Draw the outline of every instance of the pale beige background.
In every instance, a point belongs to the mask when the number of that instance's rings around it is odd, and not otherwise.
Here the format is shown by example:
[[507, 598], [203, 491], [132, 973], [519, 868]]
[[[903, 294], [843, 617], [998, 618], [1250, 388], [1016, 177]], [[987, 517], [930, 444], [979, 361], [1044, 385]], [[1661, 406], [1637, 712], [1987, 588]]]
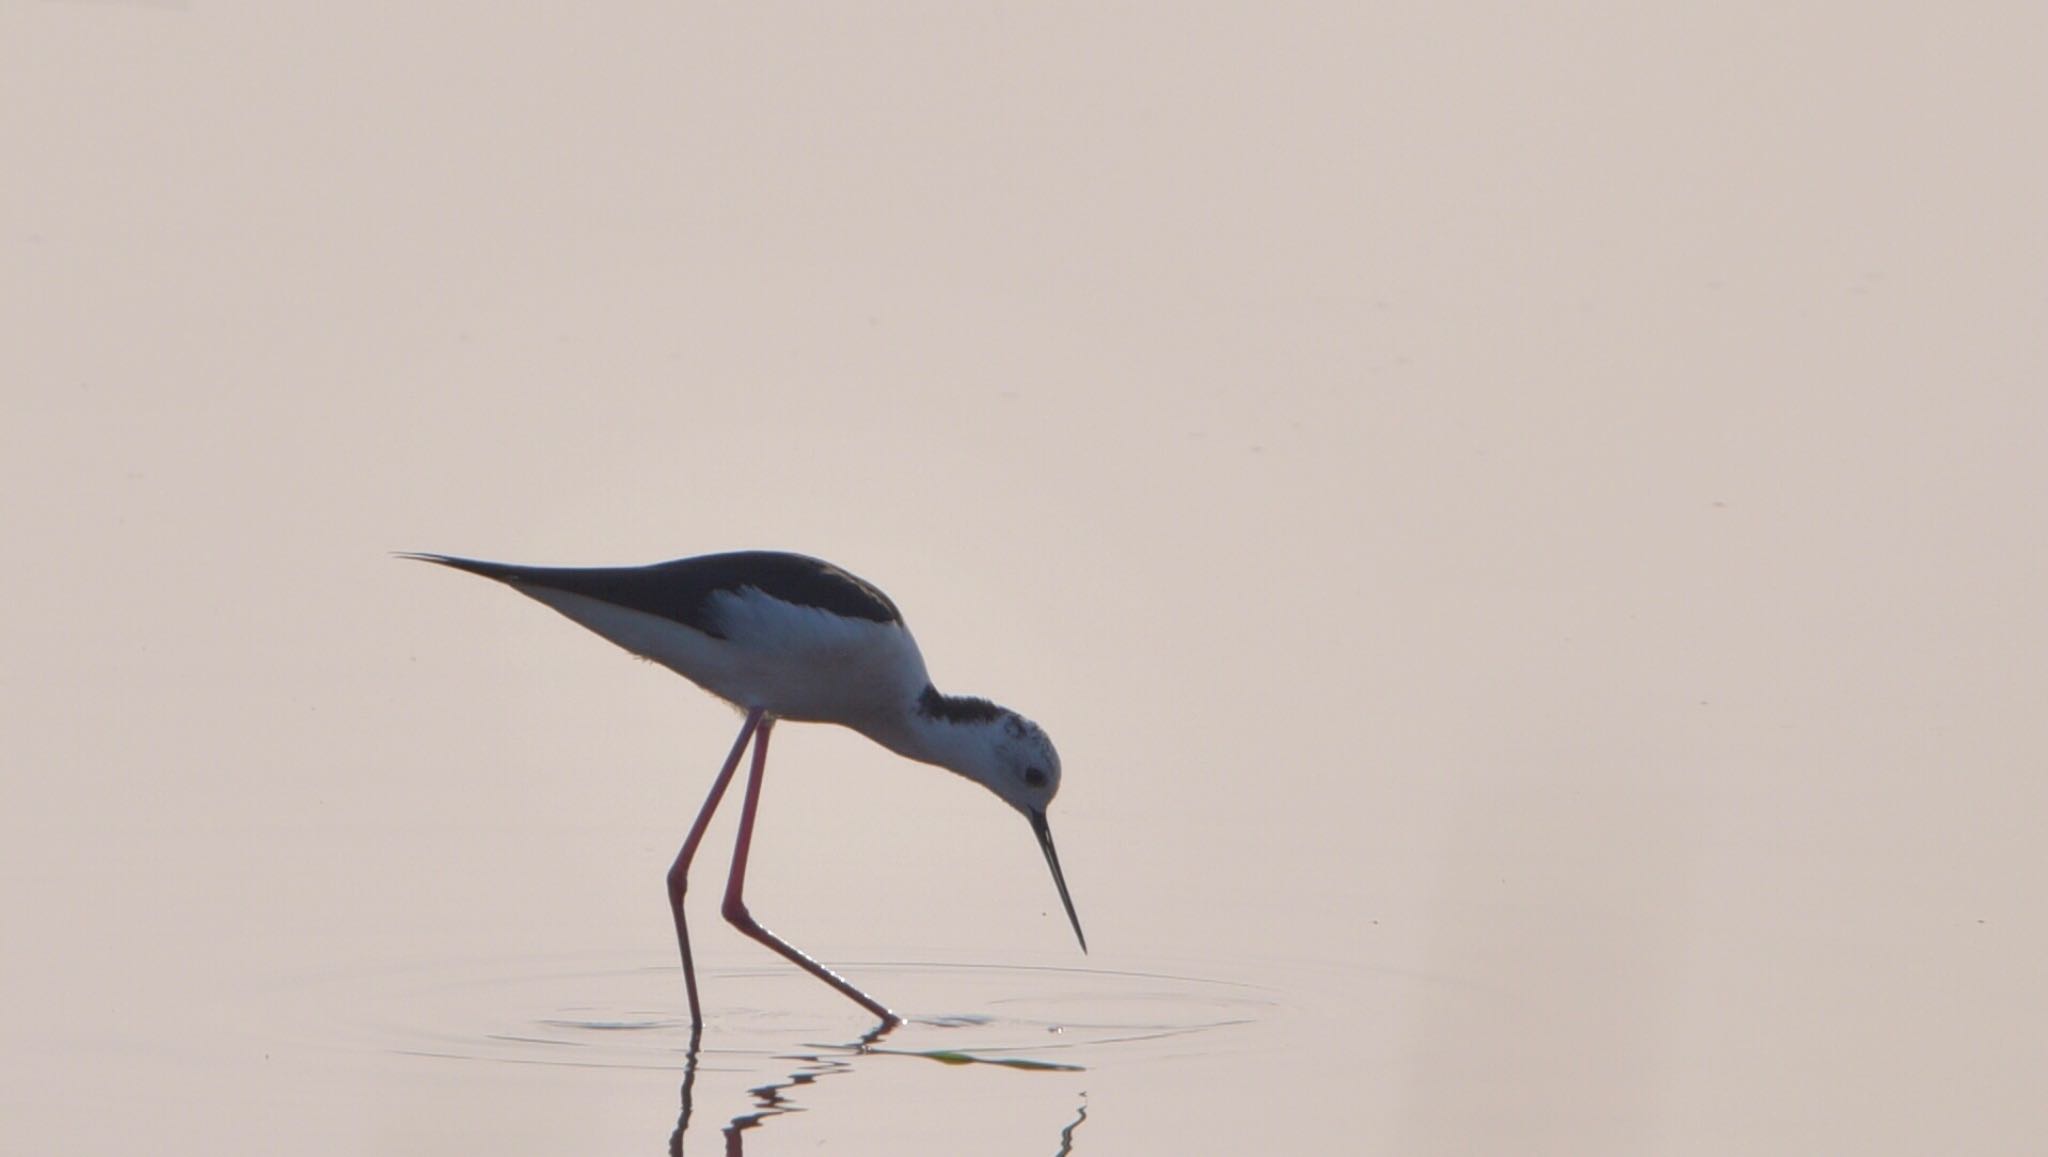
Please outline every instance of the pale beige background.
[[[385, 557], [412, 548], [561, 563], [637, 562], [749, 544], [812, 550], [883, 583], [906, 609], [945, 685], [1010, 701], [1049, 726], [1068, 768], [1055, 822], [1094, 955], [1076, 954], [1025, 832], [985, 794], [826, 729], [783, 731], [752, 886], [763, 918], [829, 960], [950, 963], [863, 976], [912, 1013], [994, 1015], [992, 1044], [1087, 1069], [1041, 1074], [873, 1057], [788, 1093], [804, 1108], [744, 1134], [752, 1151], [1049, 1153], [1197, 1153], [2033, 1153], [2048, 1117], [2042, 842], [2048, 214], [2039, 5], [649, 5], [636, 9], [16, 2], [0, 10], [0, 484], [0, 776], [0, 1148], [9, 1152], [658, 1153], [677, 1121], [680, 1001], [658, 880], [734, 724], [724, 708], [506, 592]], [[859, 1017], [709, 919], [710, 1064], [697, 1083], [691, 1151]], [[1240, 1023], [1155, 1042], [1041, 1048], [1026, 1021]], [[640, 1022], [616, 1042], [540, 1043], [562, 1020]], [[897, 1042], [917, 1050], [959, 1039], [924, 1025]]]

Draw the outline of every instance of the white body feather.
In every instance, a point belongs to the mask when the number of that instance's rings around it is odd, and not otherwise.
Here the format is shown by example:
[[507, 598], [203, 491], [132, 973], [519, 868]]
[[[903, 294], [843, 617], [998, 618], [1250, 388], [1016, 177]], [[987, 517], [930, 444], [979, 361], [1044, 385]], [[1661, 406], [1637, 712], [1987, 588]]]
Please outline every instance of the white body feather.
[[905, 709], [930, 681], [918, 647], [907, 630], [897, 624], [842, 617], [821, 609], [788, 603], [751, 588], [716, 593], [711, 600], [713, 618], [724, 639], [704, 633], [669, 619], [553, 588], [513, 584], [521, 591], [625, 649], [671, 669], [711, 693], [744, 708], [761, 707], [780, 719], [841, 723], [876, 737], [900, 729]]

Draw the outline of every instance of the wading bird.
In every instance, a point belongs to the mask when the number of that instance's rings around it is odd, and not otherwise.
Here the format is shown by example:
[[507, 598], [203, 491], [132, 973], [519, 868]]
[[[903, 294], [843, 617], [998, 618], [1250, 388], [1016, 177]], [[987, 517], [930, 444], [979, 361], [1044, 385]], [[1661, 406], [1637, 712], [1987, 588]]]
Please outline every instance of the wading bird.
[[880, 589], [829, 563], [791, 552], [747, 551], [700, 556], [641, 567], [605, 568], [534, 567], [423, 553], [401, 555], [494, 579], [546, 605], [633, 653], [667, 667], [745, 712], [744, 724], [668, 874], [668, 887], [694, 1029], [703, 1025], [684, 910], [688, 870], [705, 830], [750, 743], [754, 749], [722, 911], [726, 920], [893, 1026], [902, 1018], [755, 921], [741, 896], [771, 730], [778, 721], [836, 723], [850, 728], [905, 757], [943, 767], [981, 784], [1024, 815], [1033, 829], [1083, 952], [1087, 947], [1055, 851], [1045, 811], [1060, 787], [1060, 763], [1054, 747], [1038, 725], [987, 700], [941, 694], [930, 680], [922, 656], [893, 602]]

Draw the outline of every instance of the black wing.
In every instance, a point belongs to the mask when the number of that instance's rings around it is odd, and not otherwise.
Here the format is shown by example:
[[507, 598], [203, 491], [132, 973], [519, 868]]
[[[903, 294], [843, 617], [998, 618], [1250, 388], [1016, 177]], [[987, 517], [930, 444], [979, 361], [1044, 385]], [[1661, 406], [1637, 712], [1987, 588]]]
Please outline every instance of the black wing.
[[901, 615], [888, 597], [871, 584], [822, 560], [794, 553], [767, 551], [741, 551], [693, 557], [640, 567], [602, 568], [533, 567], [425, 553], [406, 553], [402, 557], [431, 562], [519, 586], [559, 590], [672, 620], [713, 637], [724, 638], [709, 612], [711, 597], [720, 592], [753, 589], [790, 604], [816, 607], [841, 616], [900, 626]]

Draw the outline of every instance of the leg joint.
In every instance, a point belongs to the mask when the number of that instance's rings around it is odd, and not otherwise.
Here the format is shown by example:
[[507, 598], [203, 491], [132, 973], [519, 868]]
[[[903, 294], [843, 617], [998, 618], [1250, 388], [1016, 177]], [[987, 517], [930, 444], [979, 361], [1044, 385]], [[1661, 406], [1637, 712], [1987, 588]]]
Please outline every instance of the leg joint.
[[730, 895], [725, 898], [721, 908], [722, 915], [730, 923], [743, 929], [755, 927], [754, 922], [746, 906], [740, 897]]

